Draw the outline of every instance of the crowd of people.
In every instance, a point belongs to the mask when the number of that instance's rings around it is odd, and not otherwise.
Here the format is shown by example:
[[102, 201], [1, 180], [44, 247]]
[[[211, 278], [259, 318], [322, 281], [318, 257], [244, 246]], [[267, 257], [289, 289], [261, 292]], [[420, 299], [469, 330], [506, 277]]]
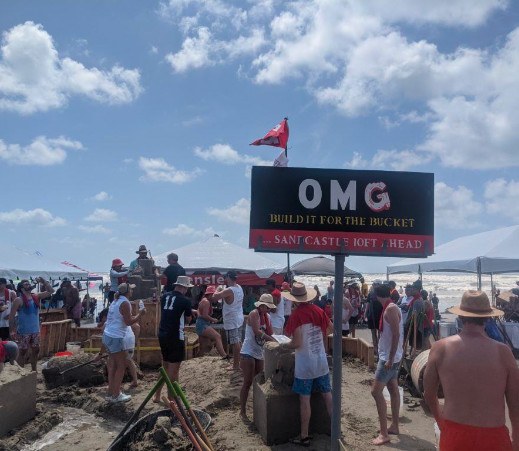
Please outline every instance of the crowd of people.
[[[430, 335], [436, 335], [435, 323], [439, 316], [437, 296], [424, 291], [420, 279], [399, 289], [394, 281], [374, 280], [370, 288], [362, 278], [348, 281], [337, 291], [332, 279], [322, 296], [318, 287], [311, 288], [300, 282], [284, 280], [279, 286], [275, 279], [267, 279], [264, 286], [244, 291], [238, 282], [239, 274], [231, 269], [224, 276], [225, 286], [204, 285], [196, 305], [188, 293], [194, 287], [175, 254], [169, 254], [167, 268], [158, 276], [164, 278], [164, 288], [160, 301], [161, 315], [158, 336], [164, 368], [172, 381], [178, 381], [181, 364], [185, 357], [185, 326], [194, 322], [197, 334], [211, 341], [222, 359], [229, 363], [229, 371], [241, 374], [242, 382], [240, 394], [240, 415], [247, 420], [247, 402], [254, 377], [263, 370], [265, 342], [278, 341], [280, 346], [295, 350], [295, 362], [293, 390], [300, 399], [300, 435], [291, 442], [308, 447], [313, 439], [309, 433], [312, 392], [320, 393], [331, 417], [332, 395], [327, 354], [327, 337], [333, 330], [333, 305], [338, 299], [342, 304], [341, 328], [343, 336], [355, 336], [357, 327], [365, 326], [370, 329], [377, 358], [377, 365], [371, 391], [378, 412], [380, 429], [372, 444], [381, 445], [390, 441], [390, 435], [400, 435], [399, 422], [400, 399], [398, 384], [399, 371], [409, 342], [414, 349], [430, 349]], [[432, 346], [424, 378], [425, 398], [441, 430], [440, 448], [444, 450], [471, 449], [510, 449], [519, 446], [519, 371], [509, 347], [488, 338], [484, 331], [488, 319], [504, 313], [491, 307], [484, 292], [469, 291], [464, 294], [459, 307], [450, 310], [459, 317], [463, 327], [459, 335], [435, 342]], [[138, 263], [130, 271], [120, 259], [114, 259], [110, 273], [111, 282], [105, 291], [107, 306], [99, 316], [99, 326], [103, 328], [102, 349], [96, 359], [108, 355], [108, 386], [106, 400], [111, 403], [127, 402], [132, 398], [121, 389], [126, 370], [132, 375], [132, 387], [138, 384], [136, 367], [132, 357], [141, 317], [147, 312], [142, 300], [134, 316], [130, 303], [135, 285], [128, 282], [128, 275], [138, 270]], [[38, 290], [29, 280], [22, 280], [13, 291], [5, 279], [0, 279], [0, 372], [6, 362], [19, 361], [23, 365], [27, 356], [35, 371], [39, 348], [39, 311], [43, 300], [50, 298], [55, 290], [47, 280], [37, 278]], [[78, 288], [65, 279], [60, 286], [68, 316], [76, 321], [90, 301], [80, 300]], [[387, 425], [387, 406], [383, 393], [385, 387], [391, 400], [392, 421]], [[505, 399], [512, 428], [512, 440], [505, 425]], [[446, 404], [441, 408], [437, 397], [441, 382]], [[221, 322], [225, 333], [226, 344], [215, 324]], [[141, 245], [138, 259], [149, 258]], [[155, 392], [154, 402], [161, 402], [160, 389]], [[215, 310], [221, 310], [221, 318], [215, 316]]]

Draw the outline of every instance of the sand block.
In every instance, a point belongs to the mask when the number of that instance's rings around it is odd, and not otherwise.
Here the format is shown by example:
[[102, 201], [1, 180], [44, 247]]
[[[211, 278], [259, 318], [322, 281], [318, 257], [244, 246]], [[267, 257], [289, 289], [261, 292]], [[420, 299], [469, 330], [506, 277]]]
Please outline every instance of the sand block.
[[293, 384], [295, 363], [295, 353], [293, 349], [283, 348], [276, 342], [267, 342], [264, 346], [264, 368], [265, 380], [273, 379], [276, 383], [282, 383], [290, 387]]
[[27, 369], [23, 369], [16, 365], [5, 364], [4, 370], [0, 375], [0, 437], [8, 433], [8, 432], [32, 419], [35, 415], [36, 411], [36, 397], [37, 377], [36, 372], [31, 372]]
[[[274, 385], [269, 381], [265, 382], [264, 374], [260, 373], [253, 382], [253, 417], [254, 423], [264, 442], [268, 445], [280, 444], [288, 442], [290, 438], [300, 435], [300, 417], [299, 396], [293, 392], [289, 386], [281, 385]], [[314, 393], [311, 397], [312, 414], [309, 427], [310, 434], [330, 434], [331, 424], [322, 395]]]
[[161, 352], [158, 338], [142, 338], [141, 336], [138, 340], [136, 351], [138, 365], [141, 366], [151, 368], [157, 368], [161, 366], [162, 362], [162, 356]]
[[358, 347], [357, 348], [357, 352], [358, 356], [361, 360], [361, 361], [367, 365], [369, 369], [375, 369], [374, 352], [374, 347], [372, 344], [361, 338], [359, 338], [357, 342]]
[[342, 351], [343, 355], [350, 355], [354, 357], [358, 356], [357, 352], [358, 346], [358, 342], [357, 338], [346, 337], [342, 337]]
[[[105, 383], [104, 365], [101, 363], [96, 363], [92, 362], [94, 356], [90, 354], [79, 354], [75, 355], [62, 357], [53, 357], [47, 362], [46, 367], [42, 371], [47, 388], [55, 388], [59, 386], [77, 384], [82, 387], [89, 386], [97, 386]], [[73, 367], [88, 362], [92, 363], [72, 370], [68, 371], [61, 375], [59, 373]]]

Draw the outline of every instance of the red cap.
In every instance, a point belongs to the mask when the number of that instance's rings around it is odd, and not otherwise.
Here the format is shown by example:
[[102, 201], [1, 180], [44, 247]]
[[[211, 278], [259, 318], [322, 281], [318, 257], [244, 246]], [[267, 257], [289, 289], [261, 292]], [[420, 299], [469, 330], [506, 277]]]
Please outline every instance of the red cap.
[[281, 291], [290, 291], [290, 284], [287, 282], [283, 282], [281, 286]]
[[206, 289], [204, 294], [206, 295], [210, 294], [214, 294], [216, 291], [216, 286], [212, 285], [208, 285]]
[[112, 267], [118, 266], [122, 266], [124, 265], [123, 261], [119, 258], [114, 258], [116, 259], [113, 259], [112, 263]]

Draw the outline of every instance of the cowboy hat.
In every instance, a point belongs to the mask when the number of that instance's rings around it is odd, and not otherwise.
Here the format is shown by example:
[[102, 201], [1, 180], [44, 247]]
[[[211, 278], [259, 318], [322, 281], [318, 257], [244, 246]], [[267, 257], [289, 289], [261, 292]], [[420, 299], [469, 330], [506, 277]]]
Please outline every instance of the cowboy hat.
[[138, 250], [135, 252], [139, 254], [139, 253], [146, 252], [146, 253], [148, 252], [146, 246], [144, 245], [140, 245]]
[[481, 317], [483, 318], [488, 317], [503, 316], [504, 312], [498, 309], [491, 307], [489, 299], [486, 293], [482, 291], [468, 290], [463, 295], [459, 306], [449, 308], [447, 311], [453, 314], [464, 317]]
[[304, 284], [300, 282], [293, 282], [290, 292], [284, 292], [283, 297], [294, 302], [298, 303], [302, 303], [309, 302], [315, 299], [317, 292], [314, 288], [306, 288]]
[[190, 288], [194, 286], [194, 285], [191, 284], [191, 280], [190, 277], [186, 276], [178, 276], [176, 282], [173, 284], [176, 286], [182, 286], [186, 288]]
[[129, 289], [133, 289], [137, 286], [134, 284], [130, 284], [125, 282], [118, 285], [118, 292], [121, 294], [126, 294], [131, 290]]
[[264, 305], [271, 309], [275, 309], [277, 307], [274, 303], [273, 298], [271, 294], [266, 294], [266, 293], [261, 295], [258, 301], [254, 303], [255, 307], [259, 307], [260, 305]]

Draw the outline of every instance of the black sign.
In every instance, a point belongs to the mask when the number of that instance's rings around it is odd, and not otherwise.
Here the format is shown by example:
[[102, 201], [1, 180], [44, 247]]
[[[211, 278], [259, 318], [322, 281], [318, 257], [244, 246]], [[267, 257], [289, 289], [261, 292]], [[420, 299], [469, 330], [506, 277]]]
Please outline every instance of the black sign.
[[428, 173], [302, 168], [287, 168], [254, 166], [252, 170], [250, 231], [249, 246], [259, 251], [311, 253], [339, 253], [353, 255], [371, 255], [424, 257], [433, 253], [434, 239], [434, 174]]

